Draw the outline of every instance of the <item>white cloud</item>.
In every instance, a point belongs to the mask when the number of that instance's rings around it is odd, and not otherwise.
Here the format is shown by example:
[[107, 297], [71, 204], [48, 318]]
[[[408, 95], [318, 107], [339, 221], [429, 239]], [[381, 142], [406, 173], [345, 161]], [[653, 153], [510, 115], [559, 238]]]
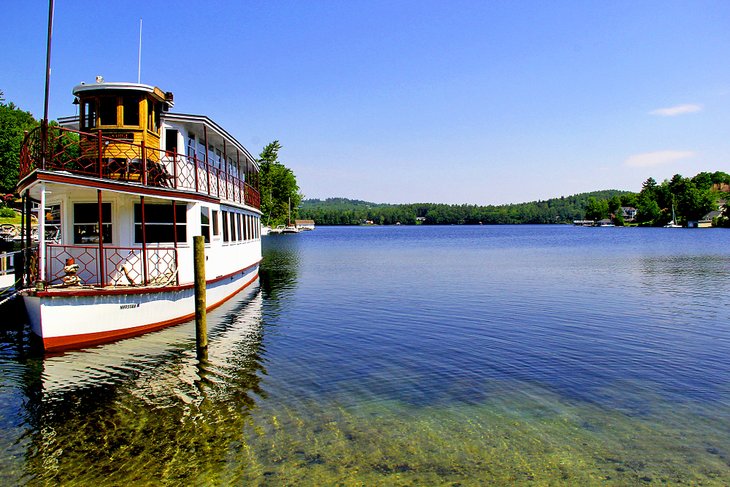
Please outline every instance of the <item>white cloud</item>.
[[659, 151], [637, 154], [630, 156], [625, 160], [624, 165], [631, 167], [649, 167], [658, 166], [674, 162], [680, 160], [690, 158], [695, 156], [695, 152], [691, 151], [677, 151], [668, 150], [664, 151]]
[[702, 105], [696, 104], [684, 104], [675, 106], [672, 107], [662, 108], [651, 111], [650, 114], [655, 115], [667, 117], [681, 115], [685, 114], [698, 112], [703, 109]]

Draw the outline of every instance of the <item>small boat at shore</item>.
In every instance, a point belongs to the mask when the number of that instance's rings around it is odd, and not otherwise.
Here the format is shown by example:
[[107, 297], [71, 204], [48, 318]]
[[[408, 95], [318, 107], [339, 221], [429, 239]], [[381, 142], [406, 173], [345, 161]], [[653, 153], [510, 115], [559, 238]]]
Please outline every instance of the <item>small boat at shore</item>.
[[674, 207], [674, 205], [672, 205], [672, 219], [668, 224], [664, 225], [664, 228], [684, 228], [680, 225], [676, 224], [676, 217]]
[[28, 222], [34, 203], [39, 209], [37, 246], [21, 225], [24, 269], [21, 294], [28, 313], [31, 328], [48, 351], [76, 348], [120, 339], [190, 320], [194, 315], [193, 262], [193, 235], [205, 236], [207, 308], [215, 308], [257, 280], [261, 253], [260, 198], [258, 188], [258, 162], [243, 145], [207, 116], [171, 113], [173, 94], [143, 83], [105, 82], [99, 77], [95, 83], [77, 85], [73, 90], [74, 101], [79, 107], [79, 116], [60, 118], [58, 127], [45, 124], [27, 134], [21, 148], [20, 175], [17, 189], [23, 199], [23, 218]]

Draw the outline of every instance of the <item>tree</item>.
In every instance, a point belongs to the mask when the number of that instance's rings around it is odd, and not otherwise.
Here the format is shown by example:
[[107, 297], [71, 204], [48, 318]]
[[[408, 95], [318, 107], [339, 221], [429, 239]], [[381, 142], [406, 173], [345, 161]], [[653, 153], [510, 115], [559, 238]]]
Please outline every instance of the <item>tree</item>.
[[303, 197], [299, 192], [299, 188], [293, 171], [282, 164], [278, 159], [278, 153], [281, 148], [280, 141], [276, 140], [265, 146], [259, 157], [260, 175], [261, 208], [266, 224], [272, 226], [287, 223], [291, 214], [291, 219], [296, 218], [299, 205]]
[[605, 200], [599, 200], [594, 197], [590, 197], [586, 203], [585, 212], [585, 219], [590, 220], [600, 220], [606, 218], [608, 215], [608, 202]]
[[625, 193], [620, 196], [622, 206], [631, 207], [635, 207], [638, 203], [638, 199], [637, 201], [638, 195], [635, 193]]
[[29, 112], [22, 111], [11, 102], [6, 105], [1, 90], [0, 92], [0, 190], [4, 193], [14, 192], [18, 180], [20, 151], [24, 136], [24, 132], [31, 130], [39, 124]]
[[611, 213], [615, 215], [620, 215], [621, 213], [621, 199], [618, 195], [614, 195], [608, 202], [608, 209], [609, 213]]
[[643, 183], [642, 184], [642, 193], [646, 192], [651, 193], [655, 190], [657, 186], [657, 182], [651, 177], [650, 177]]
[[637, 202], [637, 214], [636, 219], [638, 223], [646, 225], [653, 225], [657, 223], [661, 216], [661, 211], [655, 199], [653, 199], [650, 194], [645, 194], [642, 190]]
[[713, 182], [712, 179], [712, 174], [708, 172], [701, 172], [692, 178], [692, 181], [699, 190], [704, 191], [709, 191], [712, 187]]

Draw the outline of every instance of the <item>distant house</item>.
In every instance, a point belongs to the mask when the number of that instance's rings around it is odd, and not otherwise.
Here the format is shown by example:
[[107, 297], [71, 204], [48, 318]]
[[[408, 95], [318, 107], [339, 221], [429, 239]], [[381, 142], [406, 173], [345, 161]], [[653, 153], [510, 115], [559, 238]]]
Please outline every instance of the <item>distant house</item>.
[[636, 208], [632, 207], [621, 207], [622, 216], [625, 222], [632, 222], [635, 220], [637, 212]]
[[295, 225], [297, 229], [302, 230], [314, 230], [315, 228], [315, 224], [314, 220], [295, 220]]
[[708, 212], [702, 219], [698, 220], [688, 220], [687, 224], [688, 228], [707, 228], [712, 227], [713, 219], [718, 218], [722, 216], [722, 212], [718, 210]]

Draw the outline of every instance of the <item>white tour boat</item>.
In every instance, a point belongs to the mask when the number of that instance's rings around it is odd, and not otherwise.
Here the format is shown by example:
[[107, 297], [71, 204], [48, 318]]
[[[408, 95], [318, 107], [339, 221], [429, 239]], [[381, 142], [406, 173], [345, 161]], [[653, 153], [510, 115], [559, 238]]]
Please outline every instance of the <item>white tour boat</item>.
[[[74, 102], [79, 108], [78, 116], [59, 119], [60, 126], [50, 127], [44, 124], [27, 135], [21, 151], [19, 191], [24, 200], [25, 288], [22, 292], [32, 331], [41, 338], [45, 350], [63, 350], [120, 339], [190, 320], [194, 315], [193, 260], [193, 236], [205, 236], [207, 303], [210, 310], [257, 281], [261, 255], [258, 162], [234, 137], [206, 116], [169, 113], [173, 103], [173, 94], [145, 84], [105, 82], [99, 77], [95, 83], [77, 85], [73, 90]], [[30, 215], [34, 202], [45, 211], [38, 211], [38, 241], [36, 246], [30, 237]]]

